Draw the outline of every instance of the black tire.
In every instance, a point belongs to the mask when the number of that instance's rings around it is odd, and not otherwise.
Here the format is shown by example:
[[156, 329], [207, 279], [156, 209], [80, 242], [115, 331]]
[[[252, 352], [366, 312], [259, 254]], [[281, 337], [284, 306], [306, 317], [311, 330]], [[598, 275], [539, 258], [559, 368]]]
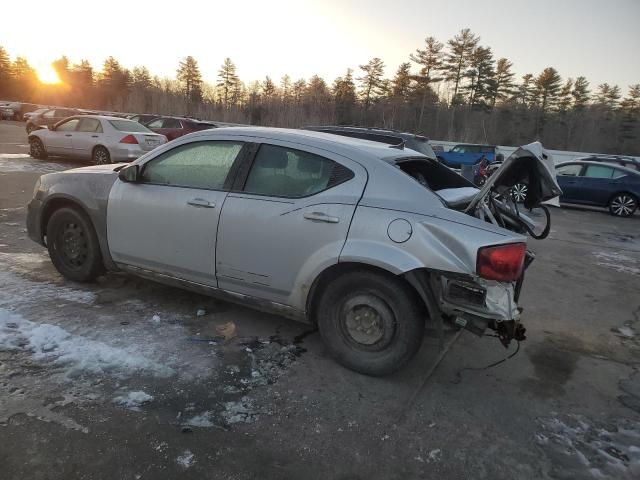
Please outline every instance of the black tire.
[[32, 137], [34, 138], [29, 139], [30, 150], [30, 154], [32, 158], [39, 159], [47, 159], [47, 152], [45, 147], [41, 140], [36, 137]]
[[92, 155], [92, 160], [94, 164], [99, 165], [110, 164], [111, 160], [109, 151], [103, 146], [98, 146], [94, 148]]
[[347, 273], [332, 281], [322, 293], [318, 305], [317, 314], [318, 328], [326, 347], [337, 362], [348, 368], [367, 375], [380, 376], [392, 373], [407, 363], [418, 351], [423, 340], [425, 320], [425, 314], [416, 294], [400, 280], [390, 275], [384, 275], [361, 270]]
[[86, 214], [73, 208], [65, 207], [55, 211], [48, 220], [46, 234], [47, 245], [50, 257], [55, 267], [64, 277], [77, 282], [91, 282], [105, 271], [97, 237], [92, 224]]
[[619, 193], [613, 196], [608, 205], [609, 211], [613, 216], [628, 217], [632, 216], [638, 207], [638, 199], [634, 195], [624, 192], [623, 193]]

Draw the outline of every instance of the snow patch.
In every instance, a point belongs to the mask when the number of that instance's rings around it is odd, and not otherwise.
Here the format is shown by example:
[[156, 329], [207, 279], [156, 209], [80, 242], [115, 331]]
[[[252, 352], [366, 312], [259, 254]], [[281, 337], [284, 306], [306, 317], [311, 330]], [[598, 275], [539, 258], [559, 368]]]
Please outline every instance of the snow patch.
[[38, 324], [0, 307], [0, 350], [21, 351], [30, 353], [35, 360], [52, 363], [63, 368], [67, 378], [77, 376], [84, 373], [99, 374], [105, 373], [126, 374], [137, 372], [143, 372], [162, 377], [168, 377], [174, 373], [172, 369], [142, 356], [131, 349], [114, 347], [103, 342], [72, 334], [59, 326], [44, 323]]
[[640, 275], [640, 263], [638, 260], [627, 255], [615, 252], [593, 252], [592, 255], [598, 259], [597, 265], [612, 269], [622, 273], [626, 273], [634, 275]]
[[115, 397], [113, 401], [118, 404], [124, 407], [132, 410], [139, 411], [141, 406], [152, 401], [154, 397], [142, 391], [133, 391], [125, 395]]
[[186, 421], [185, 424], [189, 426], [203, 428], [213, 427], [215, 425], [211, 418], [212, 416], [211, 411], [206, 411], [201, 414], [194, 416]]
[[226, 402], [224, 411], [220, 414], [226, 423], [230, 425], [238, 423], [253, 423], [257, 418], [257, 413], [254, 409], [252, 400], [245, 396], [240, 401], [234, 402]]
[[176, 461], [178, 465], [185, 469], [187, 469], [192, 466], [195, 462], [195, 456], [192, 452], [188, 450], [184, 450], [184, 451], [181, 455], [177, 457]]

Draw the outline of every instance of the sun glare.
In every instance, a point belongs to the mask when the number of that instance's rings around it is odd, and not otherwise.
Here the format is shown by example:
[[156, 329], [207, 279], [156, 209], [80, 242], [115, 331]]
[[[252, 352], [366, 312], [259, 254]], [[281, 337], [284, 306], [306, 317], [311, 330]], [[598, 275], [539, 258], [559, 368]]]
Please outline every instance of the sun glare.
[[62, 82], [54, 68], [50, 64], [45, 66], [41, 66], [36, 69], [37, 76], [40, 82], [44, 84], [58, 84]]

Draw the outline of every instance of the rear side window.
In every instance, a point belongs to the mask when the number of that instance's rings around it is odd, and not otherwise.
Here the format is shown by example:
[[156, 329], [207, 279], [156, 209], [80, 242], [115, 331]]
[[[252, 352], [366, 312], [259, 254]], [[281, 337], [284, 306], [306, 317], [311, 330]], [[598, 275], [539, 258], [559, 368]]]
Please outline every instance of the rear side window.
[[171, 118], [167, 118], [162, 121], [162, 127], [160, 128], [168, 128], [173, 129], [182, 128], [181, 122], [179, 120]]
[[150, 133], [152, 133], [148, 128], [141, 124], [137, 122], [130, 120], [109, 120], [109, 123], [117, 130], [124, 132]]
[[220, 141], [208, 141], [204, 142], [196, 142], [179, 146], [160, 155], [146, 165], [143, 171], [143, 181], [147, 183], [215, 190], [221, 190], [234, 162], [243, 146], [242, 142]]
[[607, 166], [593, 165], [588, 165], [584, 176], [591, 178], [599, 178], [608, 179], [612, 178], [614, 170], [613, 168]]
[[244, 191], [253, 194], [291, 198], [299, 198], [309, 196], [320, 192], [353, 178], [353, 172], [347, 168], [329, 159], [307, 152], [273, 145], [263, 144], [258, 151], [246, 181]]

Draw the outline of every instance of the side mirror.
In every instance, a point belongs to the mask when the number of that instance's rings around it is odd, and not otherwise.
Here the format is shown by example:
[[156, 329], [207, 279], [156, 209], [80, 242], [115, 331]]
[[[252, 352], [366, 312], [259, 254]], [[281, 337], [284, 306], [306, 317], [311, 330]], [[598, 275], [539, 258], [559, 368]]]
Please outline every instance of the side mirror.
[[118, 178], [123, 182], [134, 183], [139, 182], [140, 179], [139, 174], [139, 165], [130, 165], [121, 169], [118, 174]]
[[55, 131], [55, 125], [48, 125], [47, 128], [52, 131]]

